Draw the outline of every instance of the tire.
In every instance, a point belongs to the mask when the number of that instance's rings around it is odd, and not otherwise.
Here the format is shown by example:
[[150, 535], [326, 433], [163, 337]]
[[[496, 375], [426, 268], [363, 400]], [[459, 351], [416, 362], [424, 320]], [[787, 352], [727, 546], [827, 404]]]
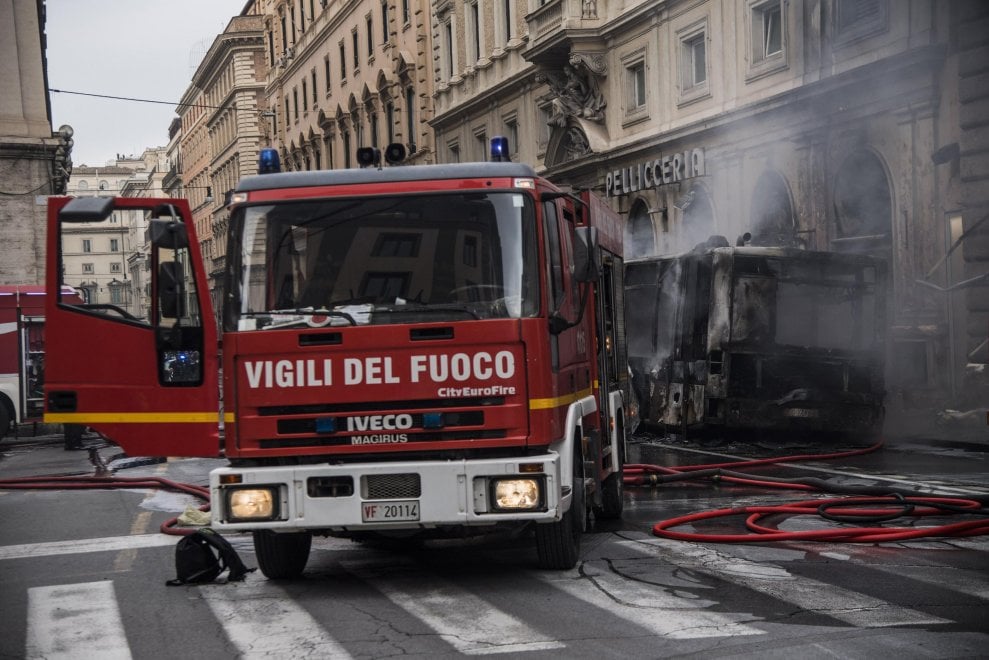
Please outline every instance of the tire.
[[575, 451], [574, 462], [573, 494], [570, 508], [558, 522], [537, 524], [535, 530], [539, 568], [557, 570], [565, 570], [573, 568], [579, 559], [581, 537], [585, 529], [587, 516], [585, 501], [585, 490], [583, 484], [583, 463], [578, 451]]
[[307, 563], [311, 547], [312, 535], [307, 532], [278, 534], [265, 529], [253, 532], [254, 548], [261, 572], [268, 578], [272, 580], [290, 579], [300, 577]]

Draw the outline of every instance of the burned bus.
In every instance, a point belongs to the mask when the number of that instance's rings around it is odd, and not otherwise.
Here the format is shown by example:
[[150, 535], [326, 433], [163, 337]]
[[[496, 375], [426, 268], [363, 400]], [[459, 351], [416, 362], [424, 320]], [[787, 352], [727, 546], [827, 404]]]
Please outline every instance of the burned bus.
[[868, 256], [775, 247], [731, 247], [722, 239], [701, 244], [689, 253], [630, 261], [627, 266], [628, 351], [644, 427], [686, 435], [700, 432], [742, 435], [796, 432], [827, 436], [869, 438], [880, 432], [883, 424], [885, 319], [887, 276], [884, 262]]

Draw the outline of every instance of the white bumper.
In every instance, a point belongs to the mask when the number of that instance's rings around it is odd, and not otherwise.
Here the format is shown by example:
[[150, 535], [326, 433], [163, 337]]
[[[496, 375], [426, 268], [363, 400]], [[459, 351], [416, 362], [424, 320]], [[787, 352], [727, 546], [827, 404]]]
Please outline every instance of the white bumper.
[[[482, 526], [505, 522], [559, 520], [570, 504], [570, 475], [564, 483], [560, 473], [560, 455], [550, 450], [547, 454], [522, 458], [455, 461], [364, 463], [340, 465], [316, 465], [244, 468], [224, 467], [210, 473], [212, 524], [219, 531], [280, 530], [322, 530], [339, 532], [430, 528], [444, 526]], [[539, 476], [543, 485], [542, 507], [535, 511], [492, 511], [490, 489], [491, 479], [513, 476]], [[276, 486], [277, 520], [234, 522], [229, 519], [226, 494], [229, 490], [255, 486]], [[403, 514], [416, 509], [418, 520], [383, 521], [367, 522], [373, 507], [389, 507]], [[522, 465], [542, 464], [542, 473], [521, 472]], [[352, 483], [352, 492], [347, 493], [347, 482]], [[380, 515], [382, 508], [373, 510]]]

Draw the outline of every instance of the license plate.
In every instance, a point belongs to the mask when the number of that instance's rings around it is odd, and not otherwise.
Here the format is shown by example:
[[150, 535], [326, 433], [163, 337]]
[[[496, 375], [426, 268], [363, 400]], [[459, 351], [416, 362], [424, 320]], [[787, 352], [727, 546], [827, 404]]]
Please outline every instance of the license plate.
[[416, 521], [420, 520], [419, 505], [418, 500], [406, 500], [402, 501], [378, 502], [362, 502], [362, 521], [367, 522], [395, 522]]
[[801, 408], [791, 408], [784, 410], [784, 416], [788, 417], [805, 418], [814, 418], [819, 417], [819, 409]]

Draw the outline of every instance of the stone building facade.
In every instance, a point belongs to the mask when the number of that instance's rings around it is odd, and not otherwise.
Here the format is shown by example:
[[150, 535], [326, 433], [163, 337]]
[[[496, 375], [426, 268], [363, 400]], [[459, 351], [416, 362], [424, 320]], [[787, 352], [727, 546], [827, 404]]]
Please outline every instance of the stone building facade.
[[46, 195], [63, 194], [71, 171], [72, 128], [66, 125], [53, 133], [47, 83], [47, 68], [45, 56], [44, 1], [0, 0], [0, 79], [4, 82], [0, 97], [0, 230], [4, 237], [4, 259], [0, 261], [0, 284], [42, 284], [44, 280]]
[[280, 152], [283, 170], [333, 169], [357, 166], [356, 153], [359, 147], [376, 147], [383, 151], [388, 144], [400, 143], [405, 147], [409, 164], [434, 161], [431, 129], [433, 81], [430, 11], [428, 0], [257, 0], [256, 5], [264, 20], [266, 62], [269, 66], [265, 89], [267, 98], [266, 129]]
[[[886, 259], [892, 278], [887, 380], [893, 406], [956, 400], [969, 389], [965, 382], [987, 363], [989, 268], [984, 249], [989, 223], [978, 227], [989, 189], [986, 179], [986, 23], [984, 3], [874, 0], [683, 0], [610, 3], [581, 0], [482, 3], [434, 2], [436, 105], [433, 125], [440, 162], [486, 159], [482, 144], [493, 134], [509, 135], [515, 159], [533, 164], [556, 183], [600, 191], [626, 218], [626, 254], [640, 256], [686, 250], [715, 233], [733, 243], [748, 232], [751, 243], [795, 245], [813, 249], [868, 252]], [[962, 247], [945, 256], [958, 239]]]

